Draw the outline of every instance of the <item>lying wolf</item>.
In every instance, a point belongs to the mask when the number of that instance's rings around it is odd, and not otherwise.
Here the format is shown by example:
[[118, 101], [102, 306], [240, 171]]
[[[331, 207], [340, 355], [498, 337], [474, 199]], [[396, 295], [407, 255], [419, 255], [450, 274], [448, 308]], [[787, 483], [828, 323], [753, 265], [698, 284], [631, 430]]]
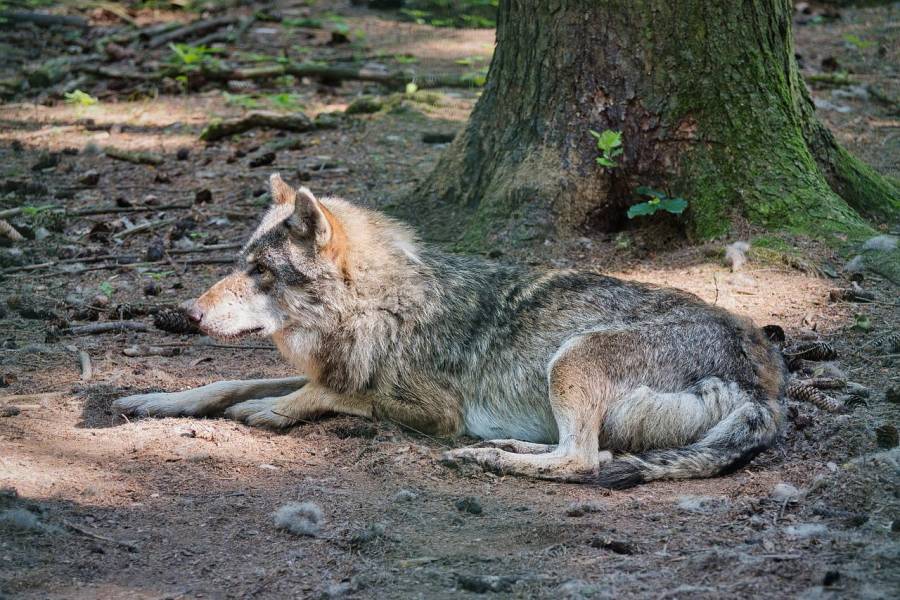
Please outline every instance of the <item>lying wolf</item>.
[[205, 292], [187, 311], [203, 331], [214, 337], [268, 336], [304, 378], [222, 382], [183, 392], [136, 395], [116, 400], [114, 410], [131, 415], [200, 416], [219, 414], [257, 426], [283, 428], [323, 413], [333, 412], [393, 420], [414, 430], [440, 436], [473, 436], [487, 441], [445, 453], [447, 463], [472, 462], [498, 472], [621, 488], [657, 479], [709, 477], [736, 470], [774, 442], [783, 419], [784, 361], [754, 324], [683, 292], [622, 281], [584, 270], [535, 271], [444, 253], [418, 242], [408, 227], [382, 215], [335, 198], [316, 199], [307, 188], [292, 189], [276, 174], [270, 179], [273, 204], [244, 248], [238, 269]]

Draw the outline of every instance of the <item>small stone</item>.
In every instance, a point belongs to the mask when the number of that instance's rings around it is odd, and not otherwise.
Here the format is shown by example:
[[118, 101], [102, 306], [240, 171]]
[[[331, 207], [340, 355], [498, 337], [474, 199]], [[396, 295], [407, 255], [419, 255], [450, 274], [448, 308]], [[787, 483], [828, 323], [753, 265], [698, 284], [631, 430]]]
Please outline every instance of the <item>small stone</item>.
[[15, 406], [5, 406], [0, 408], [0, 417], [11, 417], [16, 416], [20, 414], [20, 409]]
[[588, 501], [574, 502], [567, 507], [566, 512], [566, 516], [577, 517], [590, 513], [595, 513], [602, 512], [605, 508], [603, 504], [594, 500], [586, 500]]
[[176, 155], [176, 160], [183, 161], [188, 159], [190, 155], [190, 149], [186, 147], [182, 147], [177, 150]]
[[196, 192], [194, 200], [194, 204], [208, 204], [212, 202], [212, 192], [208, 189], [204, 188]]
[[900, 386], [895, 385], [887, 388], [885, 392], [885, 401], [891, 403], [895, 404], [900, 403]]
[[446, 144], [452, 142], [456, 135], [452, 133], [434, 132], [427, 132], [422, 135], [422, 143], [431, 144]]
[[771, 493], [772, 500], [781, 501], [794, 501], [798, 499], [801, 494], [799, 490], [794, 485], [782, 482], [775, 485]]
[[456, 501], [455, 506], [461, 512], [466, 512], [471, 514], [480, 515], [483, 511], [482, 507], [478, 499], [474, 497], [466, 497]]
[[896, 447], [900, 442], [900, 437], [897, 428], [891, 424], [884, 424], [876, 428], [876, 440], [879, 447], [883, 449], [890, 449]]
[[263, 154], [250, 160], [248, 164], [249, 167], [253, 168], [270, 165], [274, 162], [276, 158], [276, 154], [273, 152], [267, 152]]
[[383, 101], [378, 97], [367, 95], [363, 95], [355, 99], [349, 104], [345, 110], [345, 113], [349, 115], [358, 114], [369, 114], [379, 112], [384, 106]]
[[92, 187], [97, 185], [100, 179], [100, 175], [98, 171], [94, 170], [89, 170], [79, 179], [79, 183], [83, 185]]
[[160, 293], [161, 289], [160, 285], [155, 281], [151, 281], [144, 284], [143, 292], [145, 296], [156, 296]]
[[464, 590], [476, 593], [496, 592], [507, 592], [511, 590], [513, 585], [519, 580], [515, 577], [487, 575], [463, 575], [461, 574], [457, 576], [457, 583], [460, 588]]
[[165, 246], [162, 240], [157, 239], [150, 243], [145, 253], [145, 258], [147, 262], [154, 262], [162, 260], [165, 254]]

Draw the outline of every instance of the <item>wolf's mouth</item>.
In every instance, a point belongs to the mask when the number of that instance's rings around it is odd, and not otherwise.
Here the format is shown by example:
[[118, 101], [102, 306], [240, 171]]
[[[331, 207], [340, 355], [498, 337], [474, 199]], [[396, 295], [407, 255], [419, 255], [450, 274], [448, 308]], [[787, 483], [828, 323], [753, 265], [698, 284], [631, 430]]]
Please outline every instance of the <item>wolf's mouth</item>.
[[206, 328], [201, 325], [201, 329], [208, 335], [214, 338], [222, 340], [233, 340], [253, 335], [263, 331], [264, 327], [260, 326], [247, 329], [232, 333], [224, 333]]

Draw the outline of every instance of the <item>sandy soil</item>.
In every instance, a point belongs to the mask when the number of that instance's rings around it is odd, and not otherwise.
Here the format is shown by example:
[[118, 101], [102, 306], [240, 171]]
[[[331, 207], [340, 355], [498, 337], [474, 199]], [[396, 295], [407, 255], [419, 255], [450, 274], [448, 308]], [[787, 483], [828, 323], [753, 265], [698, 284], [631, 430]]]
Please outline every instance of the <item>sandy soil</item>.
[[[839, 417], [795, 402], [783, 441], [736, 474], [714, 480], [657, 483], [622, 492], [444, 469], [435, 460], [443, 448], [464, 442], [427, 438], [389, 423], [334, 416], [277, 434], [219, 419], [124, 420], [108, 410], [113, 398], [138, 391], [183, 389], [222, 379], [292, 375], [267, 343], [214, 348], [207, 340], [155, 331], [75, 337], [52, 335], [62, 320], [77, 324], [75, 305], [164, 305], [197, 295], [228, 270], [225, 265], [187, 265], [185, 257], [230, 257], [234, 251], [172, 255], [170, 264], [90, 270], [90, 261], [6, 274], [0, 282], [0, 406], [20, 409], [0, 422], [0, 598], [450, 598], [485, 593], [499, 597], [598, 598], [843, 597], [892, 598], [900, 589], [900, 450], [883, 449], [898, 416], [897, 404], [885, 401], [886, 389], [898, 385], [897, 355], [879, 357], [872, 340], [898, 325], [897, 286], [867, 273], [863, 283], [880, 301], [872, 304], [829, 303], [828, 290], [850, 284], [840, 273], [845, 260], [821, 243], [782, 239], [793, 263], [759, 256], [735, 274], [720, 260], [724, 243], [661, 249], [638, 231], [545, 242], [540, 251], [499, 248], [506, 259], [599, 269], [624, 277], [679, 287], [765, 324], [779, 323], [794, 337], [818, 335], [833, 343], [842, 357], [832, 368], [870, 389], [867, 405]], [[343, 120], [338, 129], [299, 135], [256, 131], [207, 147], [196, 136], [209, 118], [242, 113], [215, 90], [131, 101], [100, 89], [101, 104], [84, 108], [26, 97], [0, 107], [0, 208], [51, 203], [74, 207], [187, 203], [190, 209], [73, 218], [61, 224], [32, 218], [26, 224], [48, 228], [49, 238], [2, 250], [4, 268], [64, 258], [114, 254], [142, 258], [157, 239], [172, 249], [242, 241], [264, 203], [257, 195], [272, 170], [295, 182], [302, 173], [311, 189], [375, 207], [387, 207], [430, 170], [443, 146], [422, 143], [422, 132], [457, 132], [478, 91], [449, 90], [426, 103], [407, 99], [395, 110]], [[797, 26], [797, 47], [807, 76], [820, 72], [822, 58], [833, 57], [859, 81], [897, 98], [897, 9], [844, 10], [839, 21]], [[494, 34], [484, 30], [440, 30], [379, 18], [334, 2], [365, 41], [353, 49], [389, 63], [398, 54], [414, 55], [418, 72], [463, 72], [488, 60]], [[897, 104], [816, 87], [813, 95], [843, 108], [818, 110], [846, 146], [884, 173], [898, 175]], [[293, 90], [309, 114], [343, 109], [368, 86], [351, 82], [336, 89], [301, 81]], [[275, 528], [272, 512], [291, 501], [317, 503], [325, 517], [316, 536], [298, 536]], [[294, 43], [292, 31], [266, 22], [248, 33], [247, 51], [272, 54]], [[166, 162], [155, 167], [110, 160], [97, 150], [106, 146], [163, 153]], [[134, 344], [178, 344], [178, 356], [129, 358], [121, 350]], [[278, 149], [273, 164], [252, 169], [250, 160], [294, 137], [294, 149]], [[301, 42], [327, 57], [346, 52], [315, 38]], [[76, 351], [88, 352], [94, 374], [84, 382]], [[61, 152], [55, 167], [31, 170], [47, 151]], [[158, 226], [117, 239], [114, 234], [144, 222]], [[842, 41], [849, 32], [875, 44], [864, 49]], [[79, 183], [90, 169], [100, 174], [97, 186]], [[210, 204], [192, 204], [198, 190], [210, 190]], [[797, 497], [780, 494], [779, 482], [799, 488]], [[456, 505], [472, 497], [481, 510], [467, 511]], [[285, 1], [285, 16], [308, 10]], [[0, 42], [18, 43], [13, 32], [0, 31]], [[868, 332], [853, 327], [864, 316], [872, 326]], [[59, 391], [30, 400], [10, 396]], [[10, 58], [2, 67], [13, 73], [21, 64]], [[734, 239], [755, 234], [749, 227]]]

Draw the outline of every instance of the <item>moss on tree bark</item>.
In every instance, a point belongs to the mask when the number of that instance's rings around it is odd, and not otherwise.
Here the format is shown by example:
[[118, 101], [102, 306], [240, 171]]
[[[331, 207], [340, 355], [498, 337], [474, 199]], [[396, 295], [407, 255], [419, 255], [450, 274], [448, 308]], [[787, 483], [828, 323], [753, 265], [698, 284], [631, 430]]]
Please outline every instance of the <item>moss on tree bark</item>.
[[[748, 0], [741, 2], [707, 2], [703, 0], [501, 1], [498, 17], [497, 44], [485, 88], [465, 128], [406, 205], [406, 214], [425, 222], [433, 237], [471, 248], [483, 247], [497, 235], [522, 240], [583, 229], [614, 230], [623, 226], [628, 206], [640, 200], [633, 191], [641, 185], [667, 191], [690, 201], [684, 220], [691, 237], [708, 238], [725, 234], [738, 215], [763, 226], [810, 234], [839, 231], [862, 235], [870, 229], [863, 219], [894, 220], [900, 213], [900, 190], [896, 182], [880, 176], [844, 151], [816, 119], [810, 98], [796, 68], [791, 27], [792, 5], [786, 0]], [[606, 170], [596, 164], [597, 150], [589, 130], [622, 130], [625, 149], [618, 168]]]

